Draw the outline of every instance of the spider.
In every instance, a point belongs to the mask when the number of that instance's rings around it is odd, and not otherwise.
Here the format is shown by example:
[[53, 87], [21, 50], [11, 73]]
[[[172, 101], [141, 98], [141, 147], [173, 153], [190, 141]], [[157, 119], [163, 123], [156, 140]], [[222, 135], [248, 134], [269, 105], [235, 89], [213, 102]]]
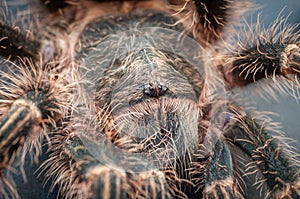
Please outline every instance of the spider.
[[[0, 198], [19, 198], [22, 190], [18, 190], [12, 176], [18, 168], [26, 182], [27, 155], [34, 162], [38, 162], [41, 154], [46, 157], [37, 172], [39, 177], [45, 179], [44, 184], [50, 184], [50, 191], [58, 190], [57, 197], [66, 198], [269, 198], [300, 198], [300, 179], [298, 155], [288, 144], [283, 137], [274, 135], [278, 130], [263, 115], [247, 112], [235, 90], [266, 80], [273, 82], [273, 87], [260, 83], [261, 92], [271, 92], [276, 89], [293, 91], [296, 96], [299, 88], [300, 62], [299, 33], [296, 26], [288, 25], [283, 17], [278, 17], [271, 27], [242, 23], [237, 31], [238, 19], [252, 6], [248, 1], [206, 0], [83, 1], [79, 0], [61, 1], [40, 1], [29, 0], [21, 2], [6, 1], [1, 3], [0, 31]], [[17, 17], [10, 16], [17, 11]]]

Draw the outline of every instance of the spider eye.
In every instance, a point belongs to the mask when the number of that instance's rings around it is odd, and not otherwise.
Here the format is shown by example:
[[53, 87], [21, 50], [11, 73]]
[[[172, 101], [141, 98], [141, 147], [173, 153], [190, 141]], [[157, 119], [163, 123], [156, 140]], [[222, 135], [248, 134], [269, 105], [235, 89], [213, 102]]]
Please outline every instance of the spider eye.
[[144, 86], [144, 92], [147, 96], [152, 97], [156, 97], [163, 96], [167, 91], [168, 89], [169, 88], [159, 83], [158, 84], [156, 83], [149, 83]]

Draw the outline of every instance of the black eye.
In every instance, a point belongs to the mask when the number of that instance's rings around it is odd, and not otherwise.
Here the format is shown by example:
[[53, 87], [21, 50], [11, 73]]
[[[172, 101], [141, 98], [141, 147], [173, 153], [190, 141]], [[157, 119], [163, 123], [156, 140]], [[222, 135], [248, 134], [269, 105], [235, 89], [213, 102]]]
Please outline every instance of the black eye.
[[162, 95], [166, 92], [167, 92], [168, 89], [169, 88], [163, 85], [159, 84], [158, 87], [158, 89], [161, 95]]
[[168, 91], [168, 87], [167, 87], [163, 85], [158, 83], [159, 84], [155, 83], [149, 83], [144, 86], [144, 94], [145, 94], [150, 97], [158, 97], [163, 95]]

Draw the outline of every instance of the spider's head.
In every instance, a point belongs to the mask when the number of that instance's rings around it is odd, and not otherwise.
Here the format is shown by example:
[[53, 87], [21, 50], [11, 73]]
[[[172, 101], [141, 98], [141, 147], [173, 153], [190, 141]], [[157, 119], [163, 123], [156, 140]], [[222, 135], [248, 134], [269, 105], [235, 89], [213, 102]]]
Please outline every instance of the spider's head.
[[198, 143], [198, 121], [201, 114], [201, 109], [198, 105], [198, 100], [203, 84], [203, 80], [200, 74], [187, 62], [183, 59], [168, 52], [161, 51], [156, 49], [146, 48], [133, 53], [130, 53], [124, 62], [115, 63], [107, 70], [98, 84], [96, 101], [99, 108], [99, 119], [100, 123], [110, 140], [121, 147], [134, 152], [144, 153], [147, 157], [164, 164], [177, 159], [190, 153]]

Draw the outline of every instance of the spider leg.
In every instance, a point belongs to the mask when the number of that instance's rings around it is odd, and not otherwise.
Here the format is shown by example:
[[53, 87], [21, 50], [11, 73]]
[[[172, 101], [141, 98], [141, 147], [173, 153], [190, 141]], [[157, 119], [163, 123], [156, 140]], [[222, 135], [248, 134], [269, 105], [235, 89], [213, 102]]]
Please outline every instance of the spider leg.
[[233, 187], [233, 169], [232, 165], [230, 152], [228, 148], [224, 142], [218, 140], [215, 145], [214, 154], [210, 157], [206, 167], [204, 195], [205, 198], [226, 198], [231, 199], [235, 198]]
[[276, 76], [282, 76], [293, 82], [297, 86], [299, 86], [300, 68], [300, 52], [299, 39], [300, 35], [298, 30], [296, 32], [297, 26], [287, 25], [285, 19], [279, 17], [274, 23], [274, 24], [267, 28], [263, 28], [258, 25], [255, 27], [250, 27], [250, 25], [238, 35], [238, 47], [229, 47], [232, 54], [227, 56], [226, 64], [222, 68], [225, 78], [230, 86], [233, 87], [245, 86], [263, 78], [270, 78], [275, 79]]
[[[132, 168], [144, 167], [144, 163], [137, 158], [121, 157], [116, 160], [112, 156], [117, 155], [112, 152], [111, 147], [108, 143], [94, 140], [83, 141], [78, 135], [78, 131], [64, 129], [54, 134], [52, 142], [53, 143], [49, 150], [50, 152], [50, 157], [42, 166], [42, 172], [49, 178], [54, 178], [52, 188], [58, 185], [61, 195], [65, 198], [153, 198], [171, 198], [170, 191], [166, 182], [164, 174], [160, 171], [156, 170], [152, 170], [141, 172], [137, 172], [129, 168], [126, 170], [119, 165], [133, 166]], [[94, 149], [101, 154], [96, 155], [90, 151], [91, 147], [95, 147]], [[88, 147], [85, 146], [88, 142]], [[113, 162], [118, 160], [118, 163]]]
[[8, 25], [1, 21], [0, 22], [0, 55], [6, 58], [11, 58], [15, 59], [19, 56], [22, 57], [26, 57], [37, 58], [41, 48], [41, 44], [38, 41], [30, 39], [30, 38], [22, 33], [21, 33], [17, 27], [12, 27]]
[[177, 1], [171, 0], [170, 2], [175, 5], [175, 10], [178, 15], [179, 19], [190, 33], [200, 42], [202, 46], [209, 48], [214, 43], [223, 38], [229, 29], [230, 25], [240, 22], [237, 20], [242, 13], [243, 13], [250, 4], [246, 1], [241, 2], [239, 1], [217, 0], [193, 0], [195, 1], [185, 0]]
[[63, 8], [69, 4], [67, 3], [74, 3], [77, 1], [75, 0], [49, 0], [51, 1], [47, 0], [41, 0], [42, 4], [43, 2], [47, 8], [52, 12], [56, 11], [62, 8]]
[[9, 19], [14, 17], [10, 16], [13, 12], [12, 8], [7, 6], [6, 1], [2, 1], [0, 4], [0, 55], [6, 59], [11, 58], [14, 60], [18, 57], [29, 57], [33, 59], [39, 58], [39, 53], [41, 52], [42, 44], [37, 38], [33, 38], [32, 32], [26, 29], [31, 26], [35, 23], [33, 19], [27, 14], [25, 16], [19, 17], [21, 19]]
[[[207, 135], [207, 141], [204, 141], [205, 144], [200, 145], [200, 150], [194, 155], [197, 157], [197, 161], [193, 165], [192, 170], [192, 174], [195, 174], [196, 186], [199, 189], [203, 189], [203, 198], [221, 198], [227, 199], [240, 198], [241, 196], [239, 192], [235, 189], [235, 183], [233, 167], [231, 153], [224, 139], [220, 137], [215, 141], [209, 141], [211, 135]], [[205, 145], [212, 145], [213, 145], [207, 155], [203, 156], [207, 151], [210, 147]], [[199, 177], [199, 173], [203, 173], [203, 177]]]
[[244, 177], [248, 175], [257, 175], [258, 179], [253, 183], [262, 188], [266, 185], [268, 190], [265, 196], [267, 198], [299, 198], [300, 194], [300, 183], [299, 162], [296, 157], [289, 149], [289, 147], [280, 142], [276, 137], [271, 136], [266, 128], [260, 125], [252, 118], [244, 113], [240, 113], [235, 110], [233, 114], [236, 120], [236, 121], [228, 130], [225, 135], [229, 142], [243, 150], [253, 161], [245, 165], [246, 166]]
[[[24, 147], [25, 143], [28, 138], [38, 136], [38, 131], [39, 127], [38, 124], [41, 119], [41, 114], [36, 105], [31, 100], [23, 99], [17, 99], [13, 104], [8, 112], [5, 116], [1, 118], [0, 127], [0, 153], [1, 151], [0, 160], [0, 167], [1, 173], [5, 169], [10, 167], [14, 161], [17, 155], [21, 152]], [[34, 93], [31, 93], [25, 97], [30, 99]]]
[[69, 108], [70, 85], [64, 86], [64, 81], [62, 77], [57, 77], [53, 74], [51, 75], [47, 69], [43, 70], [42, 64], [35, 66], [33, 62], [28, 59], [23, 60], [19, 59], [19, 65], [4, 59], [0, 61], [0, 89], [0, 177], [0, 192], [10, 192], [14, 198], [18, 198], [17, 194], [13, 187], [12, 183], [9, 179], [9, 172], [15, 166], [23, 167], [25, 159], [25, 155], [29, 152], [33, 160], [37, 163], [39, 154], [41, 150], [41, 143], [43, 136], [47, 137], [47, 133], [50, 129], [55, 127], [57, 122], [63, 117], [65, 109]]
[[42, 56], [43, 62], [47, 62], [54, 59], [57, 55], [56, 51], [58, 51], [52, 40], [53, 36], [53, 32], [57, 32], [57, 30], [51, 31], [55, 27], [49, 27], [49, 22], [44, 19], [50, 18], [50, 12], [43, 7], [41, 3], [37, 3], [31, 0], [26, 0], [27, 4], [23, 2], [18, 2], [7, 0], [0, 2], [0, 56], [6, 59], [18, 62], [19, 58], [28, 58], [35, 62], [39, 63]]

